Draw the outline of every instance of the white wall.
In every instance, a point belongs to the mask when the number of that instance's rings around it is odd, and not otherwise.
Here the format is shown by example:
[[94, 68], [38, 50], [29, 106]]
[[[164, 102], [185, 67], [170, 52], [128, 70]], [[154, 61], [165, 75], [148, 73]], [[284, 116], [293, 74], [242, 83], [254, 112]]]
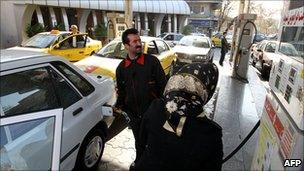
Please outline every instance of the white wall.
[[1, 1], [1, 26], [0, 24], [1, 30], [1, 40], [0, 47], [1, 49], [11, 47], [16, 45], [20, 40], [18, 34], [16, 23], [17, 22], [16, 19], [14, 11], [14, 6], [12, 2], [13, 1]]

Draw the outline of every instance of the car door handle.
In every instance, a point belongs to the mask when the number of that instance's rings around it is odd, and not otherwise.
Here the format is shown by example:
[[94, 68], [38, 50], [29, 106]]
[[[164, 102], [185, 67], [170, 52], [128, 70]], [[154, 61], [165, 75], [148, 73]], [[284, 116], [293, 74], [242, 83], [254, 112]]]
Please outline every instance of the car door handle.
[[77, 115], [78, 114], [83, 111], [83, 108], [81, 107], [77, 109], [73, 112], [73, 116]]
[[79, 54], [83, 54], [84, 52], [85, 51], [80, 51]]

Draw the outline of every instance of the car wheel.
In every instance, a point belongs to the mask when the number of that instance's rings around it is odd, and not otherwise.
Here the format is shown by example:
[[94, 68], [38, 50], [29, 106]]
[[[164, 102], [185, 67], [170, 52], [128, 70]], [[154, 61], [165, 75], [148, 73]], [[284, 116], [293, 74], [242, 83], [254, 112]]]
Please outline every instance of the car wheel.
[[105, 140], [104, 135], [101, 129], [94, 129], [94, 130], [90, 132], [84, 140], [82, 144], [77, 157], [76, 166], [75, 165], [76, 170], [91, 170], [89, 171], [95, 170], [98, 166], [100, 160], [103, 153], [104, 149]]
[[169, 77], [173, 75], [174, 73], [174, 62], [172, 62], [169, 69], [169, 74], [168, 75]]
[[255, 59], [253, 55], [254, 54], [251, 54], [252, 62], [252, 66], [254, 66], [255, 68], [256, 63]]
[[262, 77], [263, 78], [267, 80], [269, 79], [269, 73], [270, 75], [268, 67], [265, 67], [264, 63], [262, 63], [261, 75]]

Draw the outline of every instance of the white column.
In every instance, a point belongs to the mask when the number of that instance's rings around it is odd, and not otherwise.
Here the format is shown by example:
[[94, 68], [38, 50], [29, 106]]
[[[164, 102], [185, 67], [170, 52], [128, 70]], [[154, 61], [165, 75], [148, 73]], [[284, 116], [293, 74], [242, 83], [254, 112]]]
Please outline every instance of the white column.
[[141, 22], [140, 17], [140, 13], [138, 13], [137, 18], [137, 29], [140, 33], [141, 27]]
[[145, 30], [148, 30], [149, 29], [148, 26], [149, 28], [148, 23], [148, 17], [146, 12], [144, 15], [145, 26]]
[[102, 11], [103, 20], [106, 27], [108, 26], [108, 20], [107, 15], [105, 11]]
[[45, 26], [44, 23], [43, 18], [40, 7], [38, 6], [37, 5], [36, 10], [38, 21], [38, 22], [44, 26]]
[[171, 31], [171, 15], [168, 15], [167, 26], [168, 24], [168, 33], [172, 32]]
[[177, 33], [177, 17], [175, 13], [174, 16], [174, 33]]
[[56, 18], [55, 13], [53, 7], [49, 7], [49, 10], [51, 18], [52, 25], [53, 27], [58, 24]]
[[188, 20], [187, 16], [183, 15], [179, 15], [178, 19], [179, 21], [179, 32], [182, 33], [183, 29], [184, 26], [188, 24]]
[[80, 18], [79, 27], [79, 31], [82, 32], [86, 32], [87, 19], [91, 11], [92, 10], [85, 10], [87, 9], [83, 10], [83, 11]]
[[66, 32], [67, 31], [69, 31], [69, 26], [67, 14], [65, 8], [61, 8], [61, 11], [63, 16], [63, 20]]
[[155, 21], [155, 33], [156, 35], [154, 36], [157, 36], [161, 34], [161, 25], [164, 18], [165, 14], [158, 14], [157, 16], [156, 14]]
[[94, 28], [98, 23], [97, 22], [97, 18], [95, 10], [92, 10], [93, 24]]

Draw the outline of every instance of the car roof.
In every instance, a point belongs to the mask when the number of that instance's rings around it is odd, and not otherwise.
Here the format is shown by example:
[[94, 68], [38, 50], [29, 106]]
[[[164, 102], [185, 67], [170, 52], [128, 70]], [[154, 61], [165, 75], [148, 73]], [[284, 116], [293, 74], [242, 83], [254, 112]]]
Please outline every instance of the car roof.
[[192, 35], [188, 35], [183, 37], [184, 39], [186, 37], [187, 38], [191, 37], [195, 39], [203, 39], [201, 38], [205, 39], [209, 39], [210, 38], [206, 36]]
[[8, 49], [4, 49], [6, 50], [1, 50], [0, 70], [2, 71], [16, 68], [21, 67], [27, 66], [35, 64], [44, 63], [52, 61], [56, 61], [61, 60], [59, 61], [64, 61], [64, 59], [60, 57], [52, 56], [52, 55], [40, 52], [36, 52], [24, 50]]
[[73, 32], [65, 31], [57, 31], [56, 29], [56, 32], [50, 31], [52, 32], [42, 32], [37, 34], [54, 34], [56, 35], [69, 34]]

